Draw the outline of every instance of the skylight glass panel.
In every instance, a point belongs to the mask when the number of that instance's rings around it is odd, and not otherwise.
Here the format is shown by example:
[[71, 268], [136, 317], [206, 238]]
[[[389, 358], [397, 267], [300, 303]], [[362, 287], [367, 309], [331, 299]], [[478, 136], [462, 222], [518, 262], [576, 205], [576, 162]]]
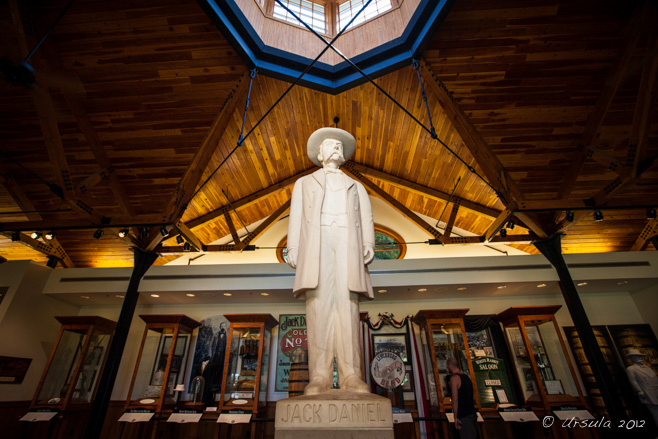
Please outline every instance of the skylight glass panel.
[[[281, 0], [285, 5], [305, 23], [318, 32], [327, 33], [327, 28], [324, 5], [305, 0]], [[298, 25], [302, 25], [297, 19], [284, 8], [276, 2], [274, 4], [273, 17]]]
[[[367, 2], [367, 0], [349, 0], [340, 4], [338, 10], [338, 28], [340, 32], [350, 21], [363, 7]], [[391, 0], [373, 0], [363, 12], [357, 16], [352, 25], [355, 26], [383, 13], [393, 8], [392, 7]]]

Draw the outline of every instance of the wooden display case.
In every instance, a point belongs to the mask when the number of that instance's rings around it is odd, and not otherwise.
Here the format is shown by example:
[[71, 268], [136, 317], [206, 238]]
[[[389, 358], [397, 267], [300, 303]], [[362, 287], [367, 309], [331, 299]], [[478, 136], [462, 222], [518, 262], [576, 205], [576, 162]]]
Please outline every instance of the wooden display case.
[[276, 319], [269, 314], [227, 314], [226, 318], [230, 323], [227, 351], [224, 369], [224, 374], [219, 405], [220, 410], [238, 409], [246, 411], [257, 412], [260, 406], [265, 405], [269, 364], [269, 354], [271, 339], [271, 331], [278, 323]]
[[126, 403], [126, 409], [142, 409], [153, 410], [157, 413], [173, 409], [176, 403], [175, 386], [184, 383], [184, 374], [190, 349], [190, 343], [193, 330], [198, 327], [200, 323], [184, 315], [139, 315], [146, 325], [129, 391], [129, 398]]
[[504, 326], [519, 383], [524, 399], [524, 405], [547, 411], [563, 405], [578, 405], [589, 407], [579, 385], [576, 373], [567, 351], [566, 346], [555, 318], [555, 314], [562, 305], [548, 306], [512, 307], [500, 313], [496, 317]]
[[413, 319], [414, 323], [418, 324], [421, 328], [423, 338], [427, 343], [427, 351], [432, 364], [428, 364], [434, 372], [434, 383], [428, 383], [430, 388], [430, 401], [433, 411], [444, 418], [446, 411], [452, 411], [452, 406], [448, 384], [449, 374], [445, 364], [448, 358], [455, 357], [458, 361], [463, 372], [469, 374], [472, 382], [476, 407], [480, 411], [479, 397], [467, 339], [463, 319], [468, 310], [468, 309], [420, 310]]
[[60, 411], [89, 409], [94, 398], [114, 331], [116, 323], [98, 316], [57, 316], [56, 318], [62, 325], [43, 374], [31, 403], [30, 410], [48, 407]]

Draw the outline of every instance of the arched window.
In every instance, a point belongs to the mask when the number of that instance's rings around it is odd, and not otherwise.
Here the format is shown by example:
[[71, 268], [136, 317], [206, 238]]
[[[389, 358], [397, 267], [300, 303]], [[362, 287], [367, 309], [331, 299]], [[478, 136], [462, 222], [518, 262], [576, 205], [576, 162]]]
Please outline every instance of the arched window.
[[[375, 260], [396, 259], [402, 259], [406, 253], [406, 246], [401, 236], [389, 228], [376, 224], [375, 225]], [[279, 262], [284, 263], [286, 262], [287, 254], [287, 250], [286, 246], [287, 242], [287, 237], [284, 237], [277, 246], [276, 255]]]

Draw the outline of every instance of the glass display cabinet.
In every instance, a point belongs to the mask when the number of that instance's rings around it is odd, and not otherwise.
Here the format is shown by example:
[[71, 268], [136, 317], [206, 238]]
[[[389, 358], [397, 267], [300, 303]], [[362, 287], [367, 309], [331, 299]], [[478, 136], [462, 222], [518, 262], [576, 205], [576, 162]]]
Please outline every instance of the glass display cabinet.
[[[448, 411], [452, 410], [451, 398], [448, 384], [449, 374], [446, 365], [447, 359], [451, 357], [456, 358], [462, 371], [470, 375], [471, 381], [475, 384], [475, 378], [463, 318], [470, 309], [448, 309], [444, 310], [420, 310], [412, 321], [421, 327], [421, 335], [425, 349], [427, 363], [427, 370], [433, 370], [433, 376], [428, 377], [431, 405], [433, 410], [443, 416]], [[473, 385], [473, 389], [477, 409], [480, 410], [477, 386]]]
[[108, 349], [116, 326], [115, 322], [96, 316], [57, 316], [56, 318], [62, 325], [52, 351], [30, 407], [30, 410], [46, 407], [61, 411], [72, 410], [82, 410], [90, 408], [107, 355]]
[[576, 405], [588, 406], [578, 383], [574, 367], [566, 350], [566, 346], [556, 321], [555, 314], [562, 305], [548, 306], [512, 307], [498, 314], [495, 318], [503, 324], [522, 393], [527, 406], [546, 410], [563, 405]]
[[272, 328], [279, 324], [277, 320], [269, 314], [229, 314], [225, 316], [230, 323], [227, 352], [224, 369], [224, 374], [219, 405], [219, 410], [239, 409], [256, 413], [259, 407], [266, 403], [267, 382], [269, 365], [269, 356]]
[[184, 383], [184, 376], [190, 349], [192, 332], [200, 323], [184, 315], [139, 315], [146, 325], [129, 391], [129, 398], [126, 404], [126, 409], [147, 409], [159, 412], [172, 409], [176, 404], [176, 386]]

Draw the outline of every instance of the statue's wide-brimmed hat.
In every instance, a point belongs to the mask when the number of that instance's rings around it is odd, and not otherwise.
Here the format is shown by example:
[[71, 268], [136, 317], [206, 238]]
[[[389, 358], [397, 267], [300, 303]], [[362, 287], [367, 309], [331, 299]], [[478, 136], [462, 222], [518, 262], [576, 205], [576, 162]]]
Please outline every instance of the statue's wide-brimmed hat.
[[308, 156], [313, 163], [322, 168], [322, 164], [318, 159], [319, 148], [323, 141], [327, 139], [335, 139], [341, 141], [343, 145], [343, 154], [346, 161], [354, 154], [356, 147], [356, 139], [348, 132], [338, 128], [326, 127], [325, 128], [321, 128], [312, 133], [307, 142], [307, 152]]
[[637, 349], [629, 349], [625, 356], [645, 356], [647, 355], [643, 353]]

